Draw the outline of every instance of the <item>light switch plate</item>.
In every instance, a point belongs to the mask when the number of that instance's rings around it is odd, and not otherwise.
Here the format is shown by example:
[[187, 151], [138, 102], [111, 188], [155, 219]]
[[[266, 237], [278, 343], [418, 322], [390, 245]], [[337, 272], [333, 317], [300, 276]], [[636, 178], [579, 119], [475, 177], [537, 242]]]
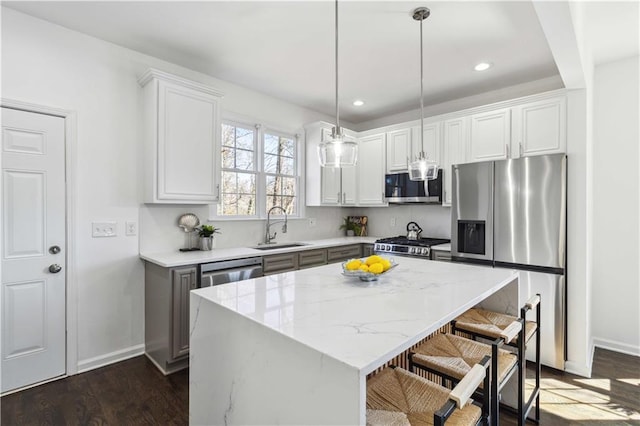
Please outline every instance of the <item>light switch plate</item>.
[[125, 234], [128, 236], [133, 236], [137, 235], [137, 223], [133, 221], [127, 221], [125, 224]]
[[92, 237], [96, 238], [103, 237], [113, 237], [117, 236], [117, 222], [92, 222]]
[[390, 221], [390, 225], [391, 227], [395, 227], [396, 225], [396, 218], [394, 217], [392, 217]]

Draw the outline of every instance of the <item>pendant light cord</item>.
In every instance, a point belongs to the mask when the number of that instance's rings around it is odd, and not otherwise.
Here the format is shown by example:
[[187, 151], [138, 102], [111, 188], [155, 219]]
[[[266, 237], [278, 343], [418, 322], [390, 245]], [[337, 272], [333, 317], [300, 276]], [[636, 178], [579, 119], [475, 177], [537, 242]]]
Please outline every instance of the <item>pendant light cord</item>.
[[335, 83], [336, 115], [336, 129], [337, 133], [340, 133], [339, 108], [339, 91], [338, 62], [338, 0], [336, 0], [335, 3]]
[[423, 27], [424, 15], [420, 20], [420, 72], [421, 76], [420, 83], [420, 96], [421, 118], [421, 132], [420, 136], [421, 142], [421, 156], [426, 156], [424, 153], [424, 115], [423, 108], [424, 110], [423, 99], [423, 52]]

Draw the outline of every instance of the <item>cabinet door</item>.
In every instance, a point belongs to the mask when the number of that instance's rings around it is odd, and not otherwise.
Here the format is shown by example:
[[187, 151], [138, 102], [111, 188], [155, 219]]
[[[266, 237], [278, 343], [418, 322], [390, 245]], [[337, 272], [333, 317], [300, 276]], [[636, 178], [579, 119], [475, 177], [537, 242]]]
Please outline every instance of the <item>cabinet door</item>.
[[423, 149], [422, 143], [424, 144], [424, 151], [428, 159], [436, 162], [442, 168], [440, 129], [442, 125], [440, 121], [435, 123], [424, 123], [423, 139], [423, 143], [420, 139], [420, 125], [412, 128], [413, 135], [411, 149], [411, 159], [414, 159]]
[[[356, 166], [350, 167], [345, 167], [341, 168], [341, 188], [342, 194], [341, 205], [355, 205], [358, 200], [357, 186], [358, 176], [358, 172], [361, 162], [360, 145], [358, 151], [358, 161]], [[346, 136], [346, 140], [357, 142], [355, 138], [350, 136]]]
[[386, 169], [388, 173], [403, 172], [407, 170], [407, 161], [411, 154], [410, 152], [411, 144], [411, 129], [402, 129], [386, 133]]
[[219, 115], [219, 106], [217, 97], [175, 84], [159, 80], [158, 88], [157, 159], [157, 202], [173, 202], [208, 203], [218, 201], [218, 182], [217, 173], [219, 169], [218, 141], [220, 136]]
[[361, 257], [362, 252], [362, 248], [360, 244], [353, 245], [327, 248], [327, 259], [329, 263], [333, 263], [355, 258]]
[[443, 151], [444, 186], [443, 191], [443, 205], [450, 206], [452, 196], [451, 192], [452, 172], [452, 165], [466, 162], [467, 130], [467, 118], [463, 117], [445, 121], [444, 126]]
[[303, 251], [298, 253], [299, 259], [299, 267], [300, 269], [313, 267], [327, 264], [327, 249], [316, 249], [312, 250]]
[[321, 189], [322, 199], [321, 201], [322, 205], [336, 205], [340, 204], [342, 200], [341, 181], [341, 168], [333, 168], [323, 167], [321, 171]]
[[514, 107], [513, 151], [516, 156], [525, 156], [558, 153], [564, 153], [566, 149], [566, 97], [559, 97]]
[[190, 333], [189, 326], [190, 322], [189, 305], [190, 291], [196, 288], [197, 284], [196, 275], [196, 268], [190, 267], [191, 268], [172, 269], [172, 288], [173, 292], [172, 299], [172, 322], [171, 345], [171, 355], [173, 359], [189, 354], [189, 337]]
[[359, 205], [364, 205], [368, 206], [377, 205], [385, 205], [384, 189], [385, 181], [384, 166], [385, 168], [385, 134], [379, 134], [360, 139], [359, 146], [358, 175], [358, 197]]
[[511, 131], [510, 108], [471, 115], [471, 127], [469, 147], [469, 161], [473, 162], [480, 161], [488, 161], [505, 159], [509, 157], [509, 148], [511, 140]]
[[298, 269], [298, 253], [283, 253], [285, 254], [280, 254], [268, 256], [263, 257], [263, 271], [265, 276], [278, 273], [293, 271]]

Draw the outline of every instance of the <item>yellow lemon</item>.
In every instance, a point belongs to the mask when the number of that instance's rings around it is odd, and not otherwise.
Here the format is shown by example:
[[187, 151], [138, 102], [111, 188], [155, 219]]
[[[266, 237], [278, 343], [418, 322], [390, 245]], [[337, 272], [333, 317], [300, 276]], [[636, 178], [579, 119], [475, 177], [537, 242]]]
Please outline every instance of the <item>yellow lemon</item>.
[[366, 264], [370, 266], [375, 263], [379, 263], [382, 259], [380, 256], [376, 255], [372, 255], [368, 257], [367, 257], [365, 261]]
[[383, 258], [380, 263], [383, 265], [383, 270], [386, 271], [392, 266], [391, 262], [387, 259], [385, 259]]
[[362, 264], [359, 268], [359, 270], [363, 271], [364, 272], [369, 272], [369, 268], [366, 264]]
[[384, 268], [382, 263], [378, 262], [379, 263], [375, 263], [369, 266], [369, 272], [376, 274], [379, 274], [383, 272], [383, 268]]
[[348, 262], [347, 262], [345, 266], [347, 270], [352, 271], [359, 269], [362, 263], [361, 260], [357, 259], [353, 259]]

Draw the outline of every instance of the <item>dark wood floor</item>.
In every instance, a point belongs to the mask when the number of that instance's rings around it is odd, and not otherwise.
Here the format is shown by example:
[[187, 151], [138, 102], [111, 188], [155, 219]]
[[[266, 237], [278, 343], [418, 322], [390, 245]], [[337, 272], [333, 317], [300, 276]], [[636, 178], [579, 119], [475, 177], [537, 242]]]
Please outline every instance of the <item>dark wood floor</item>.
[[[168, 425], [188, 423], [188, 369], [165, 377], [142, 355], [136, 358], [50, 383], [3, 397], [1, 401], [1, 425], [130, 425], [145, 424]], [[640, 358], [597, 349], [595, 354], [592, 379], [587, 379], [549, 369], [543, 369], [541, 404], [541, 425], [640, 425]], [[501, 417], [502, 425], [516, 425], [515, 419], [504, 412]]]

